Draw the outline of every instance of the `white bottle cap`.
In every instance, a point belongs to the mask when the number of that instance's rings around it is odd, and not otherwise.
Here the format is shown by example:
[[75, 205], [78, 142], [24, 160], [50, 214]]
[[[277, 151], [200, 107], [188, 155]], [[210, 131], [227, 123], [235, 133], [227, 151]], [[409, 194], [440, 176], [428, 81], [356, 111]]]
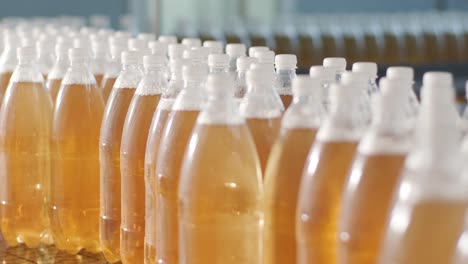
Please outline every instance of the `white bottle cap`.
[[37, 51], [35, 47], [33, 46], [24, 46], [26, 47], [21, 47], [17, 48], [17, 57], [19, 60], [24, 59], [36, 59], [37, 57]]
[[166, 62], [166, 60], [165, 56], [159, 55], [147, 55], [143, 57], [143, 64], [145, 68], [152, 67], [164, 66]]
[[210, 49], [212, 51], [209, 53], [214, 54], [219, 54], [223, 53], [223, 43], [219, 41], [206, 41], [203, 43], [203, 47], [206, 47]]
[[368, 76], [368, 78], [373, 79], [377, 78], [377, 73], [378, 71], [377, 64], [373, 62], [357, 62], [353, 64], [352, 69], [353, 72], [359, 72], [364, 74]]
[[129, 50], [140, 50], [148, 48], [147, 43], [147, 41], [145, 40], [132, 38], [128, 40], [128, 46]]
[[207, 93], [210, 95], [219, 95], [232, 97], [234, 94], [235, 86], [233, 81], [229, 74], [219, 74], [215, 75], [211, 74], [207, 76], [206, 85]]
[[353, 72], [347, 71], [343, 73], [341, 77], [341, 83], [345, 85], [357, 85], [362, 87], [363, 86], [367, 86], [368, 81], [368, 77], [366, 74], [359, 72]]
[[231, 43], [226, 45], [226, 54], [227, 54], [231, 57], [241, 57], [246, 55], [246, 47], [244, 44], [238, 43]]
[[138, 34], [137, 38], [141, 40], [151, 41], [156, 40], [156, 35], [152, 33], [142, 33]]
[[331, 83], [335, 82], [335, 74], [336, 74], [334, 69], [329, 67], [318, 65], [310, 67], [309, 74], [311, 77], [318, 78], [323, 82], [326, 83]]
[[206, 62], [210, 51], [202, 47], [197, 47], [199, 48], [194, 48], [187, 50], [185, 50], [183, 54], [183, 58], [189, 59], [196, 63], [201, 63]]
[[386, 72], [386, 77], [390, 79], [401, 79], [405, 81], [413, 82], [414, 78], [414, 70], [412, 67], [392, 66], [394, 67], [389, 67]]
[[301, 96], [310, 94], [314, 94], [320, 91], [321, 83], [320, 84], [320, 79], [316, 78], [312, 78], [306, 75], [298, 75], [297, 77], [293, 79], [292, 84], [292, 89], [294, 97], [299, 97]]
[[157, 41], [150, 41], [148, 45], [150, 49], [151, 49], [153, 54], [160, 54], [164, 55], [167, 54], [168, 50], [168, 45], [165, 43], [164, 43]]
[[159, 36], [158, 40], [163, 43], [166, 43], [170, 45], [171, 44], [176, 44], [177, 42], [177, 37], [172, 35], [162, 35], [160, 36]]
[[229, 65], [229, 56], [226, 54], [210, 54], [208, 57], [208, 66], [211, 67], [219, 67], [223, 66], [224, 67], [228, 67]]
[[64, 44], [70, 47], [74, 46], [73, 45], [73, 39], [69, 37], [62, 35], [63, 36], [58, 36], [56, 42], [56, 44]]
[[82, 48], [73, 48], [69, 49], [69, 57], [70, 61], [84, 60], [88, 59], [89, 55], [89, 53], [88, 49]]
[[114, 34], [115, 37], [123, 37], [128, 39], [131, 38], [131, 33], [126, 31], [116, 31]]
[[269, 50], [265, 51], [259, 51], [255, 53], [255, 57], [258, 59], [259, 63], [269, 64], [273, 65], [274, 63], [275, 57], [275, 53], [272, 51]]
[[187, 81], [188, 80], [199, 80], [204, 79], [207, 75], [207, 70], [202, 67], [200, 67], [196, 65], [185, 65], [187, 66], [183, 66], [183, 79]]
[[453, 87], [453, 77], [451, 73], [447, 72], [437, 72], [433, 71], [435, 72], [428, 72], [423, 75], [423, 87], [430, 86]]
[[239, 57], [236, 62], [237, 70], [240, 71], [245, 71], [249, 70], [251, 66], [253, 63], [257, 63], [259, 61], [255, 58], [251, 57]]
[[73, 47], [76, 48], [84, 48], [88, 49], [91, 45], [90, 41], [88, 37], [78, 37], [73, 40]]
[[279, 69], [285, 68], [286, 69], [295, 69], [297, 65], [297, 59], [296, 55], [290, 54], [280, 54], [275, 56], [275, 67]]
[[137, 51], [123, 51], [122, 54], [121, 61], [122, 59], [122, 64], [140, 64], [140, 63], [142, 56], [141, 52]]
[[328, 57], [323, 60], [323, 66], [330, 67], [334, 69], [336, 71], [345, 71], [346, 69], [346, 59], [341, 57]]
[[185, 50], [187, 50], [187, 48], [185, 45], [181, 44], [169, 44], [168, 49], [168, 54], [171, 60], [182, 58]]
[[109, 47], [106, 41], [97, 41], [97, 40], [92, 42], [92, 49], [94, 53], [94, 54], [98, 54], [107, 53], [109, 48]]
[[182, 72], [184, 66], [190, 65], [191, 61], [187, 59], [180, 58], [178, 59], [172, 60], [169, 64], [169, 65], [171, 72]]
[[112, 58], [121, 58], [122, 52], [127, 50], [127, 46], [112, 45], [110, 48], [110, 50]]
[[184, 38], [181, 43], [189, 48], [197, 47], [201, 47], [201, 40], [198, 38]]
[[269, 49], [268, 47], [264, 46], [254, 46], [249, 48], [248, 53], [250, 57], [256, 57], [256, 53], [260, 51], [268, 51]]
[[115, 35], [117, 36], [111, 36], [109, 39], [109, 44], [111, 47], [114, 46], [121, 46], [126, 48], [124, 49], [128, 48], [128, 42], [129, 38], [124, 36], [119, 36]]

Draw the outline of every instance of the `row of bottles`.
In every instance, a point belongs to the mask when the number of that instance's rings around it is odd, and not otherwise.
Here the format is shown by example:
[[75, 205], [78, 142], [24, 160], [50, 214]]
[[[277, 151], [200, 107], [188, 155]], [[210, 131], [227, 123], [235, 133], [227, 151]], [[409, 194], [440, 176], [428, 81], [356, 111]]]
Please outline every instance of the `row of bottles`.
[[[276, 54], [264, 46], [246, 48], [243, 44], [231, 44], [187, 38], [178, 43], [176, 37], [141, 34], [134, 39], [126, 32], [86, 31], [39, 35], [38, 39], [49, 39], [56, 52], [52, 59], [41, 59], [42, 40], [34, 47], [19, 31], [7, 30], [3, 34], [7, 44], [0, 58], [0, 68], [7, 84], [0, 109], [0, 226], [2, 234], [11, 247], [23, 242], [29, 247], [53, 244], [59, 249], [73, 254], [83, 250], [103, 253], [109, 262], [138, 263], [416, 263], [451, 263], [454, 256], [462, 260], [466, 251], [464, 176], [461, 122], [453, 102], [453, 82], [451, 74], [438, 72], [426, 73], [423, 82], [421, 107], [413, 90], [413, 69], [406, 67], [391, 67], [376, 86], [377, 64], [357, 61], [348, 72], [345, 58], [325, 58], [322, 65], [310, 67], [310, 76], [296, 76], [297, 57], [291, 54]], [[420, 246], [432, 240], [429, 252]]]

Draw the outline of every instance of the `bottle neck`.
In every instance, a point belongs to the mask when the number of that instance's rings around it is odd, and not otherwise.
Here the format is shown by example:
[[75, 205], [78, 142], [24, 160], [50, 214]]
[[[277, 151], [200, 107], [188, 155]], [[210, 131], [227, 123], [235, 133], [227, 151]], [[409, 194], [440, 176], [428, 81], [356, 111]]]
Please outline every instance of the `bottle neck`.
[[145, 75], [148, 76], [149, 76], [155, 79], [167, 81], [165, 74], [165, 68], [162, 66], [152, 66], [150, 67], [146, 67], [145, 70]]
[[182, 70], [174, 70], [176, 71], [172, 71], [171, 74], [171, 80], [183, 80], [183, 74]]
[[36, 59], [32, 58], [19, 58], [18, 62], [18, 66], [31, 66], [35, 65], [36, 61]]
[[133, 64], [135, 63], [128, 64], [124, 63], [123, 65], [122, 63], [122, 70], [125, 71], [140, 71], [141, 69], [140, 65], [138, 64]]
[[185, 90], [194, 90], [201, 89], [203, 85], [204, 81], [204, 79], [198, 79], [192, 78], [194, 79], [189, 79], [184, 81], [184, 84]]
[[213, 66], [209, 68], [209, 73], [213, 74], [220, 73], [227, 73], [229, 72], [229, 68], [226, 66]]

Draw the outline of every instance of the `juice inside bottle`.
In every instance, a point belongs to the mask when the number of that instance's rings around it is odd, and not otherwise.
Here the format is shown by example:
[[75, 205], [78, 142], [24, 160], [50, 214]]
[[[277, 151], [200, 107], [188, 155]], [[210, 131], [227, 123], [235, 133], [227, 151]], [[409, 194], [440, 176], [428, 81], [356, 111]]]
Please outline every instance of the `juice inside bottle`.
[[416, 128], [414, 145], [405, 162], [400, 184], [395, 197], [393, 207], [387, 222], [386, 231], [380, 253], [379, 263], [427, 263], [431, 264], [440, 263], [452, 263], [458, 240], [464, 229], [466, 212], [468, 205], [466, 174], [464, 170], [463, 159], [459, 146], [459, 131], [457, 127], [457, 115], [453, 113], [454, 98], [452, 74], [440, 72], [429, 72], [424, 75], [423, 80], [421, 109]]
[[27, 247], [33, 248], [50, 240], [49, 220], [47, 211], [50, 174], [50, 145], [52, 117], [52, 103], [48, 92], [43, 85], [43, 78], [36, 65], [36, 53], [34, 47], [24, 47], [18, 49], [19, 64], [12, 77], [4, 98], [0, 113], [0, 149], [1, 155], [0, 186], [0, 199], [1, 219], [0, 224], [5, 241], [11, 246], [15, 246], [19, 243], [25, 243]]
[[299, 76], [293, 83], [294, 102], [286, 112], [283, 118], [281, 131], [272, 149], [267, 165], [265, 175], [265, 202], [264, 263], [296, 263], [295, 217], [299, 186], [301, 180], [305, 162], [311, 146], [315, 138], [316, 132], [325, 114], [325, 110], [322, 103], [320, 93], [321, 93], [320, 80], [303, 76]]
[[106, 107], [101, 128], [100, 141], [101, 186], [100, 239], [102, 248], [104, 255], [109, 262], [117, 262], [120, 258], [120, 238], [121, 216], [121, 155], [120, 157], [122, 135], [125, 120], [130, 104], [142, 75], [139, 66], [141, 57], [137, 51], [125, 51], [122, 58], [123, 68], [115, 84]]
[[296, 56], [291, 54], [280, 54], [275, 56], [275, 65], [278, 78], [280, 85], [279, 93], [285, 109], [287, 109], [291, 103], [293, 98], [292, 91], [291, 87], [292, 81], [296, 76], [296, 72], [297, 60]]
[[16, 48], [19, 46], [20, 42], [19, 38], [13, 32], [9, 31], [5, 31], [4, 35], [5, 39], [5, 46], [3, 51], [0, 57], [0, 101], [2, 100], [9, 83], [10, 79], [15, 68], [18, 62], [17, 59]]
[[252, 135], [260, 161], [262, 172], [264, 174], [271, 149], [276, 139], [280, 129], [281, 123], [282, 111], [281, 107], [282, 103], [277, 101], [277, 94], [273, 87], [273, 73], [264, 68], [252, 69], [247, 72], [247, 78], [249, 85], [248, 90], [241, 103], [240, 108], [240, 113], [246, 120], [247, 125]]
[[260, 167], [254, 144], [244, 120], [238, 113], [236, 102], [233, 97], [234, 85], [226, 75], [209, 75], [207, 82], [207, 87], [210, 97], [206, 106], [199, 116], [183, 160], [178, 198], [179, 203], [180, 257], [181, 263], [194, 264], [214, 263], [235, 264], [239, 263], [250, 264], [263, 264], [262, 256], [263, 194]]
[[165, 57], [157, 55], [144, 56], [145, 74], [137, 89], [129, 107], [123, 130], [120, 154], [120, 163], [122, 184], [121, 187], [122, 203], [121, 244], [121, 251], [120, 253], [123, 263], [133, 263], [138, 264], [143, 263], [144, 259], [145, 212], [145, 182], [144, 171], [146, 147], [147, 138], [153, 115], [162, 93], [167, 87], [167, 82], [165, 74]]
[[398, 185], [406, 154], [410, 147], [411, 137], [409, 123], [411, 119], [406, 116], [405, 107], [407, 100], [407, 88], [399, 81], [382, 79], [380, 83], [383, 92], [376, 97], [374, 111], [376, 115], [373, 123], [359, 145], [358, 153], [349, 174], [343, 197], [343, 205], [340, 216], [339, 237], [339, 263], [361, 264], [377, 262], [380, 243], [384, 235], [386, 223], [392, 203], [392, 198]]
[[121, 63], [121, 53], [126, 50], [126, 46], [127, 38], [123, 37], [117, 38], [119, 37], [111, 37], [110, 40], [111, 46], [110, 51], [111, 49], [111, 59], [108, 64], [105, 70], [101, 85], [103, 94], [104, 102], [107, 102], [113, 88], [116, 80], [122, 68]]
[[156, 204], [155, 194], [156, 190], [156, 165], [162, 133], [165, 127], [174, 101], [183, 87], [184, 83], [183, 84], [182, 68], [187, 65], [189, 65], [189, 61], [184, 59], [176, 59], [170, 63], [172, 75], [168, 87], [163, 93], [154, 114], [149, 131], [146, 148], [145, 159], [146, 212], [145, 235], [145, 264], [155, 264], [156, 262]]
[[52, 133], [52, 142], [54, 154], [54, 163], [51, 184], [51, 204], [50, 215], [54, 241], [58, 249], [74, 254], [83, 249], [93, 252], [100, 252], [99, 237], [99, 194], [100, 190], [99, 177], [99, 137], [104, 105], [101, 92], [96, 85], [94, 78], [87, 66], [87, 62], [89, 54], [88, 50], [80, 48], [70, 49], [71, 65], [62, 83], [55, 105]]
[[157, 158], [155, 176], [156, 174], [156, 236], [156, 247], [157, 263], [179, 263], [179, 237], [178, 204], [177, 193], [183, 156], [197, 118], [205, 101], [205, 94], [203, 85], [206, 74], [206, 70], [198, 66], [193, 65], [184, 67], [184, 74], [185, 84], [184, 88], [178, 96], [170, 113], [165, 127], [163, 131]]
[[306, 163], [300, 189], [296, 214], [297, 260], [299, 264], [320, 263], [337, 263], [337, 251], [338, 241], [337, 237], [339, 214], [341, 207], [342, 192], [347, 178], [348, 172], [354, 158], [357, 146], [363, 127], [363, 122], [358, 103], [359, 93], [359, 87], [351, 85], [341, 85], [333, 84], [331, 90], [331, 112], [319, 130], [317, 136]]
[[54, 105], [60, 88], [62, 80], [67, 72], [69, 66], [68, 51], [71, 46], [66, 43], [58, 43], [55, 48], [56, 58], [57, 58], [53, 66], [48, 75], [47, 79], [46, 86], [49, 92], [54, 103]]

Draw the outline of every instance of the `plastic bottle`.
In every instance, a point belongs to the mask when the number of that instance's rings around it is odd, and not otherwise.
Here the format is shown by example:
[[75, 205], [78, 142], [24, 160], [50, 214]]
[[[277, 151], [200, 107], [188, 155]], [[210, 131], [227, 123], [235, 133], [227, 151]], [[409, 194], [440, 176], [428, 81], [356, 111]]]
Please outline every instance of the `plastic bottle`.
[[169, 60], [172, 61], [183, 58], [184, 51], [188, 49], [187, 48], [185, 45], [181, 44], [169, 44], [168, 48], [168, 52]]
[[148, 45], [151, 50], [152, 50], [152, 54], [154, 54], [162, 56], [167, 56], [168, 52], [168, 45], [165, 43], [164, 43], [157, 41], [150, 41]]
[[104, 102], [107, 102], [113, 88], [116, 80], [122, 68], [121, 58], [122, 52], [127, 50], [127, 45], [128, 39], [124, 37], [111, 37], [109, 41], [110, 43], [110, 50], [111, 58], [105, 71], [102, 82], [102, 87]]
[[244, 120], [239, 113], [236, 102], [233, 97], [234, 85], [228, 74], [210, 75], [207, 80], [207, 88], [209, 95], [209, 100], [198, 118], [188, 145], [182, 165], [181, 177], [178, 192], [179, 207], [180, 253], [180, 263], [194, 264], [212, 263], [235, 264], [239, 263], [248, 264], [263, 264], [262, 255], [263, 196], [260, 167], [253, 140]]
[[339, 229], [339, 263], [377, 263], [380, 244], [385, 232], [386, 222], [391, 208], [393, 195], [398, 185], [405, 158], [412, 142], [412, 123], [406, 114], [405, 109], [407, 102], [407, 89], [400, 81], [383, 78], [380, 82], [382, 91], [375, 96], [374, 107], [375, 119], [359, 144], [357, 154], [348, 176], [348, 181], [344, 190]]
[[341, 74], [345, 72], [346, 70], [346, 60], [345, 58], [337, 57], [328, 57], [323, 60], [323, 66], [333, 68], [335, 72], [336, 81], [339, 81], [341, 78]]
[[468, 207], [468, 196], [466, 192], [468, 182], [465, 174], [461, 171], [464, 167], [464, 159], [459, 147], [459, 130], [457, 126], [457, 116], [453, 114], [454, 98], [453, 80], [451, 73], [439, 72], [427, 72], [423, 77], [422, 99], [420, 113], [415, 131], [415, 142], [405, 162], [401, 180], [387, 224], [387, 229], [380, 255], [379, 263], [430, 263], [451, 263], [457, 244], [458, 240], [464, 229], [466, 211]]
[[203, 42], [203, 47], [206, 47], [210, 49], [210, 54], [221, 54], [223, 53], [223, 49], [224, 47], [223, 43], [219, 41], [214, 41], [208, 40]]
[[58, 43], [55, 47], [55, 54], [56, 59], [54, 64], [47, 77], [47, 81], [46, 86], [49, 91], [54, 105], [60, 88], [62, 80], [67, 72], [69, 65], [68, 51], [71, 47], [70, 43]]
[[20, 44], [20, 40], [17, 35], [14, 34], [14, 32], [6, 30], [4, 34], [5, 44], [4, 49], [0, 57], [0, 101], [3, 97], [9, 83], [12, 74], [18, 62], [16, 51]]
[[414, 72], [413, 68], [409, 67], [401, 67], [396, 66], [387, 68], [386, 75], [387, 78], [393, 80], [399, 80], [407, 87], [408, 93], [408, 100], [406, 108], [407, 116], [415, 121], [418, 115], [419, 111], [419, 102], [413, 87], [414, 83]]
[[177, 37], [172, 35], [160, 35], [158, 39], [158, 41], [163, 42], [161, 43], [166, 43], [167, 45], [176, 44], [177, 42]]
[[208, 57], [209, 74], [221, 74], [228, 73], [229, 71], [229, 56], [225, 54], [211, 54]]
[[162, 93], [167, 89], [167, 84], [165, 63], [166, 57], [156, 55], [144, 56], [145, 73], [136, 91], [130, 104], [125, 121], [122, 137], [120, 156], [120, 164], [122, 184], [121, 191], [123, 204], [122, 205], [121, 243], [121, 257], [123, 263], [130, 263], [141, 264], [144, 260], [145, 211], [145, 183], [144, 172], [146, 145], [149, 130], [153, 115]]
[[247, 73], [247, 78], [249, 86], [247, 91], [240, 105], [240, 114], [244, 117], [253, 137], [260, 161], [263, 176], [271, 149], [278, 135], [281, 124], [282, 110], [280, 105], [277, 100], [277, 96], [272, 86], [272, 81], [275, 74], [266, 68], [252, 68]]
[[181, 43], [187, 47], [188, 49], [201, 47], [202, 45], [202, 43], [200, 39], [198, 38], [186, 38], [182, 39]]
[[156, 176], [155, 174], [157, 158], [161, 139], [167, 120], [173, 104], [180, 91], [183, 89], [184, 83], [182, 71], [183, 67], [189, 65], [191, 61], [184, 59], [176, 59], [170, 63], [172, 75], [167, 88], [162, 95], [155, 112], [153, 118], [149, 131], [146, 148], [145, 161], [146, 211], [145, 244], [145, 264], [156, 263], [156, 236], [156, 201], [155, 197], [156, 187]]
[[361, 89], [358, 91], [359, 97], [359, 103], [361, 114], [365, 121], [365, 124], [370, 125], [372, 121], [371, 98], [369, 94], [369, 88], [368, 75], [364, 73], [360, 72], [346, 72], [342, 74], [341, 73], [340, 82], [346, 85], [351, 85], [359, 87]]
[[166, 125], [162, 133], [158, 154], [155, 173], [156, 177], [156, 228], [157, 240], [156, 247], [157, 263], [179, 263], [178, 208], [177, 189], [178, 191], [181, 166], [184, 154], [186, 148], [198, 115], [206, 101], [204, 84], [206, 77], [206, 70], [196, 65], [184, 67], [184, 74], [185, 84], [183, 89], [178, 96], [167, 119]]
[[38, 58], [37, 61], [37, 65], [40, 71], [43, 75], [45, 80], [47, 77], [54, 64], [55, 59], [54, 54], [54, 50], [56, 39], [55, 37], [44, 34], [41, 34], [38, 40], [36, 45]]
[[262, 51], [269, 51], [269, 48], [265, 46], [253, 46], [248, 49], [248, 53], [249, 57], [256, 57], [256, 53]]
[[148, 49], [149, 49], [147, 40], [137, 39], [132, 38], [128, 40], [128, 49], [132, 51], [142, 51]]
[[234, 78], [237, 74], [237, 62], [238, 58], [246, 56], [246, 47], [244, 44], [238, 43], [231, 43], [226, 45], [225, 49], [226, 53], [229, 57], [229, 62], [230, 68], [229, 66], [229, 71], [232, 75]]
[[468, 235], [467, 228], [465, 225], [465, 230], [463, 234], [460, 237], [458, 241], [456, 253], [455, 251], [454, 256], [453, 264], [463, 264], [467, 262], [468, 258]]
[[126, 51], [122, 53], [122, 69], [117, 79], [113, 88], [106, 107], [102, 123], [100, 140], [101, 190], [100, 232], [101, 244], [104, 255], [109, 262], [117, 262], [120, 258], [121, 199], [121, 155], [120, 157], [122, 135], [125, 120], [129, 106], [142, 76], [139, 66], [141, 59], [141, 54], [136, 51]]
[[35, 47], [23, 47], [18, 49], [18, 64], [10, 80], [0, 111], [0, 151], [2, 158], [0, 163], [2, 170], [0, 178], [0, 192], [1, 226], [3, 237], [9, 246], [15, 246], [19, 243], [25, 243], [27, 247], [33, 248], [38, 247], [40, 243], [50, 241], [50, 224], [48, 216], [48, 193], [49, 189], [51, 149], [50, 143], [52, 118], [52, 103], [48, 92], [43, 85], [43, 77], [37, 67], [37, 55]]
[[258, 62], [258, 64], [254, 64], [250, 67], [261, 67], [270, 71], [273, 73], [273, 77], [272, 81], [274, 89], [275, 90], [278, 97], [281, 101], [282, 108], [283, 112], [285, 109], [283, 101], [284, 97], [286, 102], [288, 98], [289, 99], [291, 95], [286, 94], [278, 75], [275, 71], [274, 63], [275, 57], [275, 53], [272, 51], [269, 50], [265, 51], [259, 51], [255, 52], [255, 58], [257, 58]]
[[338, 231], [338, 224], [342, 193], [356, 150], [359, 140], [363, 131], [364, 125], [359, 107], [359, 86], [342, 84], [332, 84], [331, 89], [331, 109], [325, 121], [319, 129], [305, 165], [304, 172], [300, 187], [296, 218], [297, 252], [297, 264], [320, 263], [337, 263]]
[[98, 87], [102, 87], [102, 83], [105, 72], [108, 66], [108, 62], [110, 57], [109, 46], [107, 42], [107, 38], [99, 37], [92, 37], [92, 46], [93, 56], [90, 64], [90, 68], [96, 79]]
[[194, 65], [198, 66], [202, 68], [206, 71], [208, 71], [208, 63], [209, 49], [207, 48], [201, 47], [199, 48], [193, 48], [189, 50], [185, 50], [183, 56], [184, 59], [189, 59], [192, 63], [192, 65]]
[[157, 40], [156, 39], [156, 35], [152, 33], [140, 33], [137, 35], [137, 39], [144, 40], [148, 42], [153, 41]]
[[361, 73], [367, 76], [368, 80], [368, 85], [367, 92], [368, 96], [372, 98], [373, 96], [379, 92], [379, 91], [378, 87], [376, 83], [377, 73], [377, 64], [373, 62], [357, 62], [353, 64], [352, 69], [353, 72]]
[[320, 79], [303, 76], [298, 76], [293, 82], [293, 88], [294, 100], [284, 115], [280, 133], [273, 147], [267, 163], [265, 175], [265, 216], [264, 245], [264, 263], [296, 263], [296, 241], [295, 237], [296, 215], [296, 206], [300, 184], [305, 163], [310, 149], [314, 141], [316, 133], [324, 117], [326, 112], [322, 102], [321, 92], [322, 92]]
[[330, 88], [332, 84], [336, 82], [335, 70], [332, 68], [324, 66], [312, 66], [309, 71], [309, 75], [313, 78], [319, 78], [321, 83], [322, 90], [321, 94], [322, 96], [322, 102], [324, 106], [326, 111], [329, 111], [330, 107]]
[[296, 76], [297, 60], [296, 55], [290, 54], [280, 54], [275, 56], [275, 66], [280, 86], [279, 93], [286, 110], [291, 103], [293, 98], [291, 84], [292, 86], [292, 81]]
[[237, 72], [236, 85], [236, 89], [234, 94], [238, 101], [239, 102], [241, 101], [247, 91], [247, 85], [246, 74], [249, 69], [250, 69], [251, 65], [259, 61], [255, 58], [251, 57], [239, 57], [237, 60], [236, 64]]
[[93, 252], [100, 252], [99, 236], [99, 136], [104, 106], [101, 91], [96, 85], [95, 79], [89, 69], [88, 63], [89, 59], [89, 51], [82, 48], [74, 48], [69, 51], [70, 66], [64, 78], [55, 104], [52, 134], [52, 142], [54, 154], [54, 167], [51, 184], [51, 218], [54, 241], [57, 248], [74, 254], [83, 249]]

